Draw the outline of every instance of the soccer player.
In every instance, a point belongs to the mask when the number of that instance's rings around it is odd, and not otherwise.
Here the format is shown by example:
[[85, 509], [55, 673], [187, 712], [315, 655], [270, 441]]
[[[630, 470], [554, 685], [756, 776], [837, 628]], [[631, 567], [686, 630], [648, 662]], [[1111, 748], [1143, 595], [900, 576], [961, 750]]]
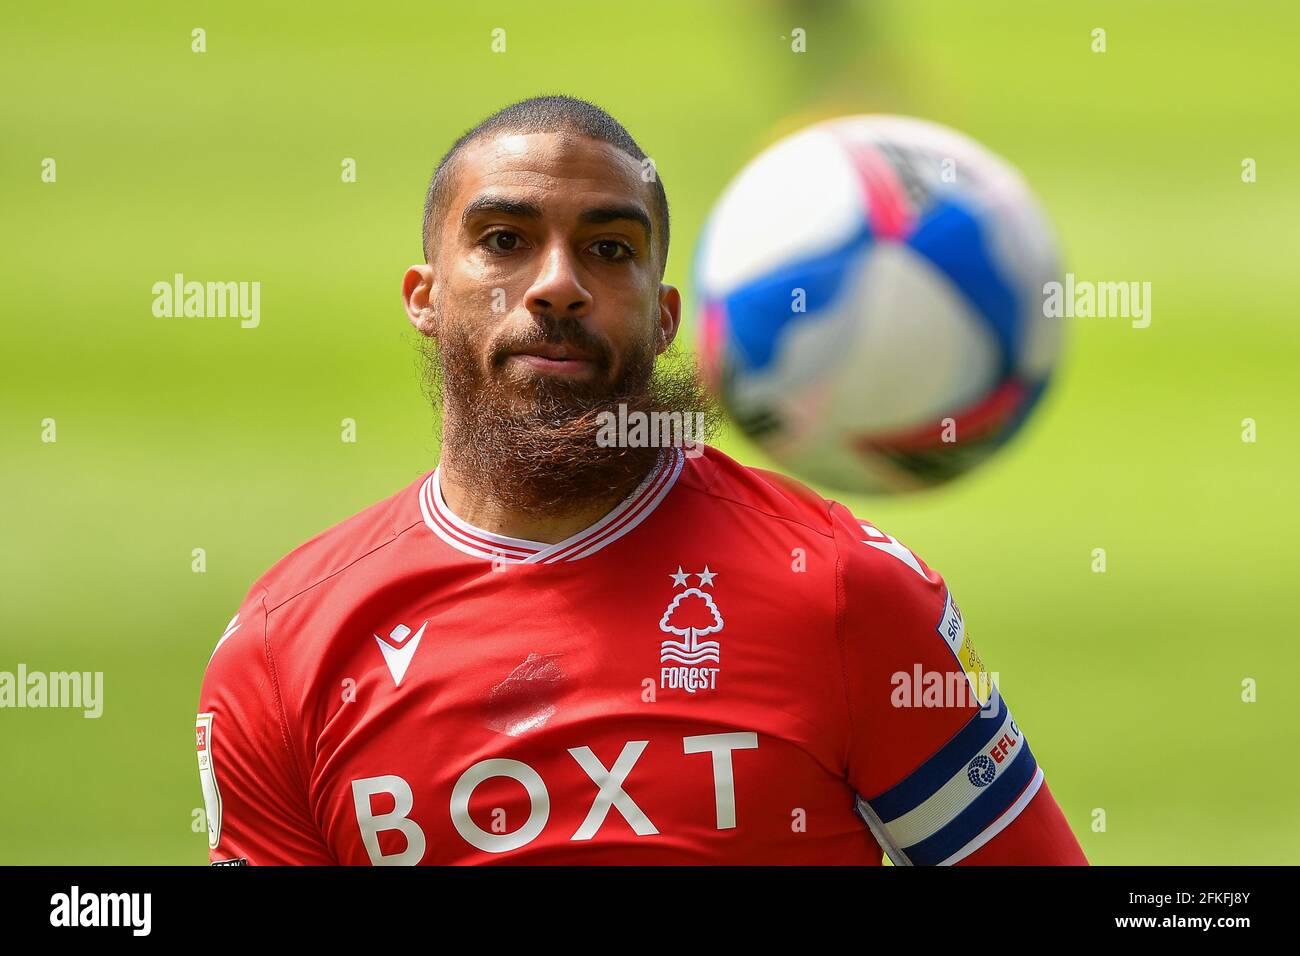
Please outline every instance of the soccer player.
[[442, 412], [441, 458], [433, 472], [299, 547], [257, 580], [210, 657], [201, 692], [196, 739], [214, 864], [881, 864], [883, 851], [897, 865], [1086, 863], [1021, 729], [978, 658], [959, 606], [941, 576], [890, 534], [779, 474], [743, 466], [704, 444], [597, 440], [615, 409], [623, 422], [708, 408], [690, 368], [664, 359], [679, 330], [680, 294], [663, 280], [669, 236], [667, 196], [653, 165], [621, 125], [582, 100], [546, 96], [508, 106], [462, 136], [439, 163], [423, 215], [425, 263], [408, 269], [402, 288], [408, 318], [428, 342], [432, 389]]

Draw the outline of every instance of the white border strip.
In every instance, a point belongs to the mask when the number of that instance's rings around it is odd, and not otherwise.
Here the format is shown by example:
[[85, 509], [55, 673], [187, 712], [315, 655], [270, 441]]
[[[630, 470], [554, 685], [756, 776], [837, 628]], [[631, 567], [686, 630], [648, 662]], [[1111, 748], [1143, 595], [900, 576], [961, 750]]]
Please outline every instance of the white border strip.
[[681, 449], [672, 449], [672, 458], [666, 458], [663, 454], [636, 489], [616, 507], [594, 524], [553, 545], [495, 534], [473, 526], [456, 516], [442, 498], [438, 468], [422, 483], [419, 493], [421, 511], [425, 524], [450, 546], [463, 553], [483, 559], [508, 563], [553, 563], [575, 560], [591, 555], [631, 531], [651, 514], [675, 484], [684, 466], [685, 457]]
[[970, 855], [990, 841], [1014, 821], [1036, 794], [1044, 781], [1044, 774], [1040, 765], [1035, 774], [1018, 799], [994, 822], [962, 848], [937, 865], [944, 866], [952, 865]]
[[883, 822], [870, 806], [868, 802], [859, 795], [855, 795], [858, 811], [879, 845], [895, 866], [912, 866], [913, 864], [901, 847], [893, 840]]

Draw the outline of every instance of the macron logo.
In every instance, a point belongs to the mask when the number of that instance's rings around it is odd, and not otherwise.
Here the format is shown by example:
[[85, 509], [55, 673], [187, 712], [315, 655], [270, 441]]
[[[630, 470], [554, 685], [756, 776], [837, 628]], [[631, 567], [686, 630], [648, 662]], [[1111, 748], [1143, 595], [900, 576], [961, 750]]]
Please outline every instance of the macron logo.
[[863, 543], [893, 556], [905, 564], [928, 582], [930, 579], [922, 569], [914, 554], [891, 535], [885, 534], [869, 524], [860, 522], [860, 526], [872, 538], [878, 540], [862, 540]]
[[427, 621], [412, 635], [410, 628], [400, 624], [391, 631], [387, 640], [374, 635], [394, 682], [395, 686], [399, 686], [409, 666], [427, 625]]
[[215, 646], [210, 656], [209, 663], [215, 655], [216, 651], [242, 626], [239, 622], [240, 615], [237, 613], [231, 620], [227, 626], [222, 636]]

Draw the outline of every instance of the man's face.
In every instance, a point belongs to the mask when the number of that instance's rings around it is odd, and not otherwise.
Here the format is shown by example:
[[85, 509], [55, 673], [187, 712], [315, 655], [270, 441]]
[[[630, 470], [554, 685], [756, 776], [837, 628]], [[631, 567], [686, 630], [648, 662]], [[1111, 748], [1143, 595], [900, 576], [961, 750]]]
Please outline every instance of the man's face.
[[470, 143], [454, 161], [451, 192], [441, 221], [431, 223], [432, 258], [427, 268], [408, 271], [405, 293], [412, 320], [421, 331], [436, 338], [447, 362], [473, 362], [456, 377], [463, 386], [468, 379], [518, 410], [545, 395], [554, 399], [566, 396], [587, 403], [618, 390], [621, 383], [647, 378], [655, 357], [666, 349], [677, 333], [680, 299], [676, 290], [660, 283], [660, 266], [655, 250], [649, 187], [636, 160], [611, 145], [574, 133], [503, 133]]
[[640, 415], [701, 410], [716, 420], [692, 366], [655, 360], [671, 346], [679, 327], [680, 297], [676, 289], [661, 283], [650, 207], [651, 187], [641, 179], [641, 164], [614, 147], [581, 135], [544, 133], [491, 135], [468, 145], [455, 160], [444, 210], [431, 225], [429, 263], [408, 269], [402, 288], [409, 320], [433, 345], [426, 350], [434, 396], [442, 404], [442, 457], [463, 481], [491, 495], [505, 507], [533, 513], [556, 513], [614, 500], [630, 491], [653, 466], [660, 449], [646, 444], [625, 447], [597, 441], [602, 417], [622, 409]]

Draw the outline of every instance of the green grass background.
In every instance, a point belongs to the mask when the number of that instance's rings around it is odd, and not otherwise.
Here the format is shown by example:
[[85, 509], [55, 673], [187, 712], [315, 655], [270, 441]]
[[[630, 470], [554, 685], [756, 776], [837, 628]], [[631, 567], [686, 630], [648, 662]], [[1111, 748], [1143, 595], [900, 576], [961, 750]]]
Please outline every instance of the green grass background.
[[[0, 669], [104, 670], [106, 711], [97, 722], [68, 711], [0, 711], [0, 863], [204, 863], [207, 842], [190, 824], [200, 801], [191, 730], [201, 670], [251, 581], [286, 551], [432, 467], [438, 453], [398, 292], [403, 268], [418, 259], [421, 198], [431, 166], [457, 133], [507, 101], [554, 90], [595, 99], [622, 120], [657, 162], [673, 205], [675, 239], [667, 276], [686, 290], [694, 238], [711, 202], [738, 167], [771, 138], [830, 110], [912, 112], [965, 130], [1020, 166], [1052, 214], [1071, 269], [1081, 278], [1152, 282], [1153, 323], [1139, 331], [1123, 320], [1075, 320], [1054, 389], [1022, 437], [972, 477], [934, 494], [848, 502], [946, 574], [1090, 859], [1098, 863], [1293, 863], [1300, 859], [1295, 628], [1297, 418], [1300, 127], [1295, 120], [1297, 7], [1284, 3], [855, 3], [837, 13], [764, 2], [450, 4], [367, 2], [8, 6], [0, 16], [0, 229], [4, 345], [0, 346]], [[262, 282], [262, 326], [243, 330], [235, 319], [153, 319], [151, 286], [178, 271], [190, 278]], [[721, 446], [753, 464], [764, 460], [732, 435]], [[792, 27], [807, 29], [807, 54], [789, 52]], [[340, 182], [342, 158], [357, 159], [358, 183]], [[1242, 158], [1258, 160], [1258, 183], [1241, 183]], [[357, 420], [358, 443], [340, 442], [342, 418]], [[42, 158], [57, 160], [57, 184], [40, 182]], [[207, 29], [207, 53], [190, 52], [192, 28]], [[1107, 53], [1090, 52], [1093, 28], [1107, 29]], [[40, 442], [43, 418], [57, 419], [57, 443]], [[506, 29], [507, 53], [490, 52], [492, 28]], [[194, 547], [207, 549], [207, 573], [191, 573]], [[1258, 681], [1258, 702], [1241, 702], [1242, 679]], [[1241, 442], [1245, 417], [1258, 421], [1258, 443]], [[1096, 547], [1108, 552], [1106, 574], [1089, 570]], [[1091, 830], [1094, 808], [1106, 811], [1106, 832]]]

